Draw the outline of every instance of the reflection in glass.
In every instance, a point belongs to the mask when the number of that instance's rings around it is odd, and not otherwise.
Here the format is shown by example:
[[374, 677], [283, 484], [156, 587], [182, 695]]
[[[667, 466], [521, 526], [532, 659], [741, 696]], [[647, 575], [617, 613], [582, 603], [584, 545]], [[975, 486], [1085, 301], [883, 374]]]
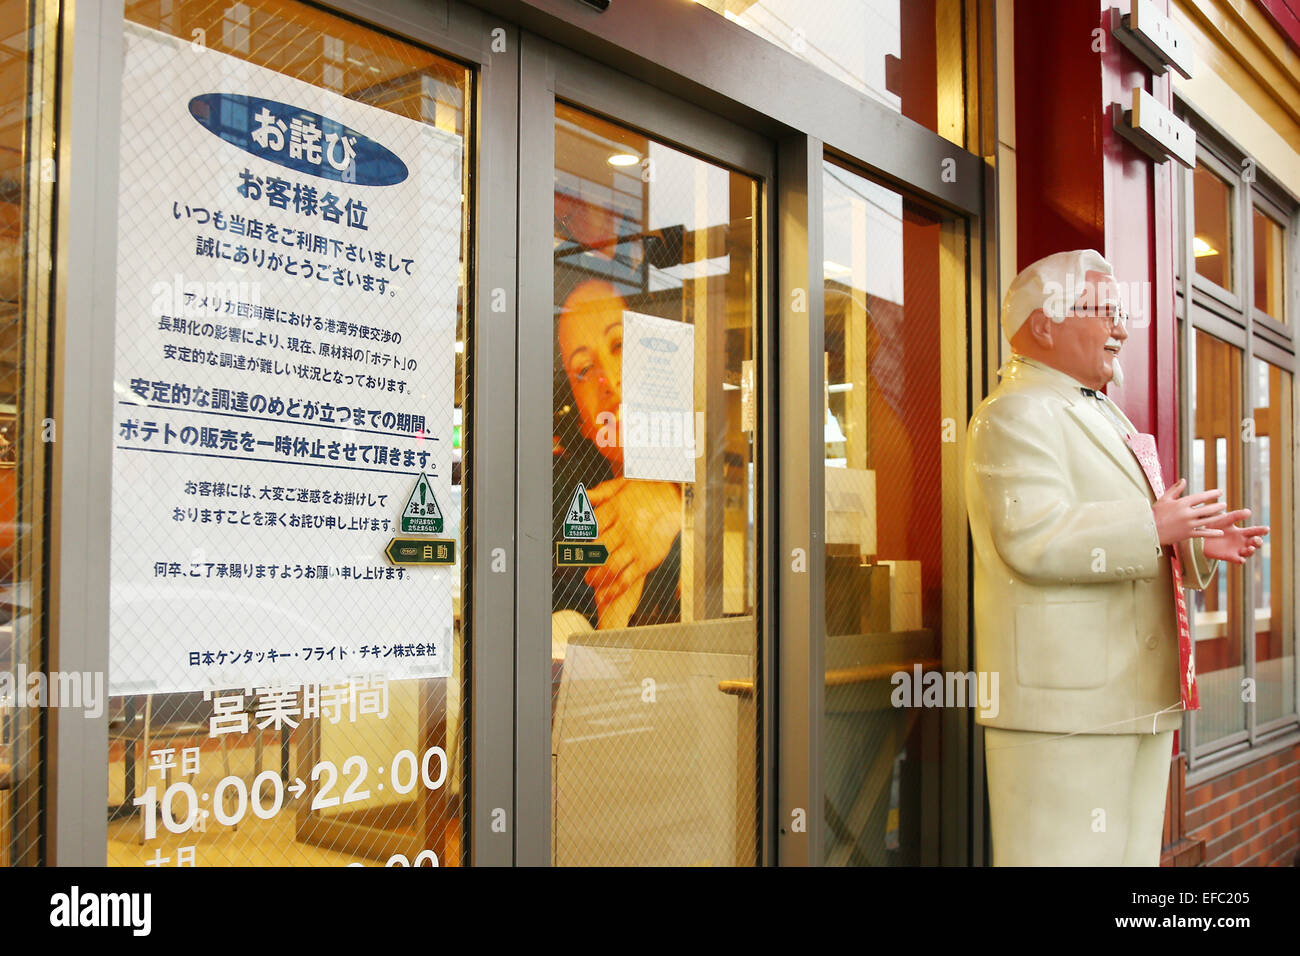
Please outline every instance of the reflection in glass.
[[[555, 116], [554, 347], [553, 496], [557, 566], [553, 578], [554, 861], [558, 864], [751, 864], [756, 860], [756, 642], [754, 622], [754, 458], [753, 365], [756, 310], [756, 182], [636, 133], [559, 103]], [[592, 543], [608, 553], [592, 559]]]
[[1257, 377], [1256, 406], [1254, 411], [1256, 459], [1251, 524], [1269, 525], [1271, 530], [1261, 550], [1252, 558], [1257, 692], [1257, 723], [1262, 724], [1296, 711], [1293, 602], [1295, 584], [1293, 558], [1294, 512], [1292, 492], [1294, 460], [1281, 450], [1293, 447], [1292, 375], [1258, 358], [1251, 360]]
[[826, 861], [834, 865], [909, 865], [935, 861], [923, 855], [923, 845], [934, 845], [938, 791], [938, 719], [932, 710], [891, 706], [892, 675], [901, 671], [909, 677], [940, 666], [944, 609], [965, 599], [959, 588], [944, 588], [945, 545], [965, 544], [965, 525], [956, 538], [943, 524], [943, 442], [933, 440], [934, 423], [942, 421], [944, 330], [959, 327], [965, 278], [963, 245], [955, 228], [899, 194], [829, 162], [824, 165], [825, 334], [826, 660], [824, 780], [827, 818]]
[[[1192, 591], [1192, 625], [1201, 709], [1196, 716], [1197, 745], [1203, 745], [1246, 728], [1246, 714], [1241, 694], [1241, 679], [1246, 676], [1242, 630], [1243, 566], [1222, 562], [1210, 587]], [[1215, 488], [1222, 490], [1222, 501], [1238, 502], [1243, 500], [1241, 485], [1241, 399], [1242, 351], [1197, 329], [1192, 344], [1194, 377], [1191, 383], [1193, 442], [1201, 449], [1189, 481], [1188, 493]]]
[[22, 675], [47, 671], [43, 634], [48, 583], [45, 534], [45, 489], [50, 458], [49, 349], [52, 338], [50, 287], [54, 202], [53, 177], [42, 174], [54, 168], [57, 21], [48, 20], [45, 13], [58, 5], [0, 0], [0, 66], [6, 81], [0, 85], [0, 255], [0, 675], [5, 679], [0, 690], [0, 866], [41, 864], [43, 812], [42, 710], [26, 696], [32, 687]]
[[1197, 165], [1194, 171], [1194, 227], [1193, 246], [1197, 273], [1229, 291], [1234, 291], [1231, 231], [1231, 213], [1232, 189], [1226, 182], [1203, 165]]
[[1252, 211], [1254, 281], [1254, 307], [1281, 321], [1287, 321], [1285, 305], [1285, 245], [1283, 227], [1255, 207]]
[[964, 146], [963, 6], [955, 0], [823, 0], [813, 4], [798, 0], [694, 0], [700, 4], [779, 47], [796, 54], [831, 77], [953, 142]]

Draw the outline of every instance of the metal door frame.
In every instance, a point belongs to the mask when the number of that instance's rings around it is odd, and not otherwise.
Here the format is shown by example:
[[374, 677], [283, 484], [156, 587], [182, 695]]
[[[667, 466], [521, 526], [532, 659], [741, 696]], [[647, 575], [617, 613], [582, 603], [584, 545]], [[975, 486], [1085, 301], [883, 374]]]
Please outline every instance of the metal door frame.
[[[770, 267], [771, 231], [769, 211], [775, 174], [775, 143], [751, 131], [532, 34], [521, 36], [520, 100], [519, 259], [520, 313], [518, 355], [546, 357], [546, 361], [519, 362], [517, 369], [519, 479], [517, 489], [519, 560], [516, 600], [517, 752], [516, 862], [521, 865], [550, 865], [552, 840], [551, 642], [552, 436], [553, 367], [551, 362], [554, 267], [551, 238], [554, 220], [555, 108], [557, 100], [597, 113], [712, 161], [755, 177], [761, 184], [756, 208], [760, 224], [758, 276], [760, 311], [755, 328], [759, 407], [756, 554], [756, 669], [759, 675], [760, 829], [764, 835], [771, 829], [772, 695], [770, 687], [774, 597], [769, 544], [775, 473], [768, 401], [772, 349]], [[767, 863], [771, 841], [759, 839], [760, 854]]]
[[[741, 140], [761, 133], [775, 150], [775, 169], [762, 198], [766, 315], [760, 319], [759, 367], [768, 377], [758, 388], [764, 480], [759, 493], [760, 668], [763, 675], [761, 734], [762, 864], [819, 865], [823, 862], [824, 582], [824, 468], [821, 435], [824, 344], [821, 163], [831, 153], [888, 187], [960, 216], [968, 225], [964, 394], [967, 416], [990, 389], [1000, 334], [997, 194], [994, 10], [990, 0], [965, 1], [966, 149], [859, 94], [795, 55], [695, 4], [670, 2], [615, 3], [601, 10], [573, 0], [469, 0], [525, 30], [521, 76], [520, 165], [520, 295], [552, 309], [550, 251], [522, 238], [550, 228], [553, 165], [553, 104], [556, 96], [672, 141], [673, 124], [695, 115], [701, 132], [677, 134], [679, 144], [730, 165], [717, 143], [719, 130], [731, 129]], [[987, 860], [982, 733], [969, 710], [943, 712], [938, 857], [942, 865], [979, 865]], [[520, 688], [519, 723], [539, 727], [530, 745], [520, 736], [520, 810], [520, 864], [548, 861], [549, 822], [538, 818], [551, 803], [549, 762], [541, 759], [549, 716], [549, 686]], [[546, 673], [541, 658], [550, 641], [522, 632], [523, 622], [549, 608], [549, 578], [521, 551], [519, 675]], [[944, 668], [966, 672], [973, 662], [970, 542], [966, 537], [964, 606], [953, 611], [966, 626], [943, 634]], [[520, 461], [540, 460], [538, 435], [550, 434], [536, 409], [550, 407], [550, 393], [520, 377]], [[524, 517], [540, 506], [549, 523], [550, 504], [520, 485], [520, 542], [550, 541], [550, 525]], [[519, 355], [550, 348], [550, 338], [520, 325]], [[795, 548], [806, 550], [807, 571], [792, 569]]]
[[[553, 106], [556, 95], [762, 179], [761, 314], [758, 329], [760, 455], [756, 586], [761, 684], [761, 862], [821, 864], [821, 771], [824, 508], [820, 435], [823, 349], [821, 163], [828, 149], [884, 182], [966, 216], [970, 225], [969, 412], [984, 394], [997, 341], [997, 176], [984, 160], [848, 89], [796, 57], [690, 3], [616, 4], [602, 16], [568, 0], [315, 0], [318, 5], [459, 59], [475, 70], [472, 249], [474, 299], [471, 476], [470, 650], [470, 861], [475, 864], [545, 864], [550, 860], [549, 647], [550, 514], [549, 477], [544, 492], [522, 479], [520, 463], [543, 461], [551, 370], [524, 369], [518, 356], [550, 352]], [[59, 161], [56, 290], [54, 393], [60, 430], [51, 470], [51, 668], [107, 671], [109, 597], [109, 500], [101, 478], [111, 472], [111, 410], [96, 400], [112, 388], [123, 0], [80, 0], [64, 22]], [[103, 865], [106, 855], [107, 723], [51, 713], [48, 749], [50, 863]], [[965, 714], [944, 714], [942, 863], [983, 861], [982, 735]], [[969, 669], [970, 634], [944, 636], [945, 668]], [[995, 104], [972, 86], [970, 113], [990, 112]], [[806, 549], [807, 571], [793, 571], [792, 549]], [[518, 302], [544, 302], [545, 323]], [[968, 135], [969, 147], [989, 156], [989, 143]], [[789, 826], [797, 809], [807, 812], [804, 831]], [[587, 51], [590, 61], [553, 42]]]
[[[474, 208], [471, 220], [473, 441], [468, 444], [470, 523], [465, 535], [472, 564], [464, 570], [471, 680], [466, 731], [470, 752], [468, 830], [471, 863], [510, 866], [514, 852], [502, 816], [513, 803], [513, 570], [514, 382], [494, 371], [514, 365], [517, 68], [519, 35], [511, 26], [454, 0], [330, 0], [313, 4], [465, 63], [474, 73], [475, 101], [470, 135]], [[55, 445], [50, 497], [57, 507], [51, 535], [52, 668], [108, 672], [110, 501], [104, 476], [112, 474], [112, 409], [101, 397], [112, 394], [116, 300], [117, 218], [124, 0], [82, 0], [65, 20], [62, 125], [66, 137], [57, 176], [60, 244], [57, 263], [55, 398], [60, 441]], [[95, 720], [51, 710], [49, 753], [49, 862], [60, 865], [105, 865], [107, 849], [108, 713]]]

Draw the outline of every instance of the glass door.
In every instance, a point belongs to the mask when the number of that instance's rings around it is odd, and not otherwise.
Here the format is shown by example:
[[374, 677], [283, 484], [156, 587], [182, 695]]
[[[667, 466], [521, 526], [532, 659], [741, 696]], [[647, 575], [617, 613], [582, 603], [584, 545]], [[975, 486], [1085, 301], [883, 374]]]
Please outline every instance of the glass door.
[[[753, 865], [760, 857], [761, 601], [756, 585], [762, 535], [756, 505], [763, 465], [757, 405], [763, 324], [763, 201], [772, 148], [746, 132], [525, 36], [521, 152], [533, 159], [521, 173], [520, 474], [519, 713], [519, 862], [564, 865]], [[523, 809], [540, 795], [550, 807]]]
[[[116, 866], [330, 865], [435, 866], [511, 862], [506, 822], [511, 801], [511, 586], [513, 505], [512, 414], [513, 330], [493, 319], [513, 286], [514, 199], [517, 86], [513, 63], [483, 69], [495, 42], [515, 43], [514, 32], [457, 3], [441, 18], [412, 19], [346, 2], [339, 14], [300, 0], [257, 0], [227, 5], [129, 0], [116, 14], [86, 27], [113, 79], [95, 93], [108, 130], [73, 128], [70, 142], [95, 141], [99, 176], [112, 185], [114, 217], [79, 208], [71, 231], [95, 236], [83, 258], [116, 270], [115, 293], [69, 310], [67, 367], [90, 370], [68, 380], [69, 404], [106, 409], [95, 422], [105, 453], [68, 462], [67, 503], [90, 474], [111, 504], [104, 532], [79, 543], [89, 557], [83, 581], [70, 565], [62, 587], [87, 593], [85, 619], [63, 623], [64, 653], [107, 649], [106, 701], [80, 753], [60, 748], [60, 787], [90, 794], [82, 824], [59, 852]], [[109, 329], [111, 348], [89, 333]]]
[[[824, 859], [828, 866], [939, 865], [942, 799], [955, 803], [943, 786], [943, 746], [953, 749], [953, 721], [936, 708], [920, 706], [923, 674], [944, 670], [945, 651], [963, 635], [968, 530], [958, 495], [962, 480], [958, 421], [965, 421], [967, 223], [827, 159], [822, 166], [825, 338], [824, 432], [825, 568], [822, 593], [826, 611], [822, 755], [825, 818]], [[998, 686], [989, 675], [971, 673], [972, 684], [962, 683], [962, 706], [993, 709]], [[934, 422], [940, 422], [941, 441], [932, 441]]]

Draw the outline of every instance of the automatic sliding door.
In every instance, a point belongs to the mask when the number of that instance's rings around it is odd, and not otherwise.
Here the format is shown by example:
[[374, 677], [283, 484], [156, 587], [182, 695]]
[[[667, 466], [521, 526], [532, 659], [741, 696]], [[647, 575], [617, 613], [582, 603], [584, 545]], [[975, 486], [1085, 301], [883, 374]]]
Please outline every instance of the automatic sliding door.
[[553, 861], [557, 864], [755, 864], [758, 775], [754, 363], [758, 317], [759, 181], [562, 102], [554, 108], [553, 334], [548, 362], [553, 373], [551, 674], [552, 684]]

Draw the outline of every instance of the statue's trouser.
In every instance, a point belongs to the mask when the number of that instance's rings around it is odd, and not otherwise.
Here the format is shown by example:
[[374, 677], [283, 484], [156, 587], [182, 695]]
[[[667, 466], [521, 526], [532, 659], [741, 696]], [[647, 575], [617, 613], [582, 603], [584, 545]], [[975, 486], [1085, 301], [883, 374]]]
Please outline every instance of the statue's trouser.
[[1160, 856], [1173, 730], [1155, 734], [1077, 735], [1069, 736], [985, 728], [985, 744], [994, 866], [1158, 866]]

